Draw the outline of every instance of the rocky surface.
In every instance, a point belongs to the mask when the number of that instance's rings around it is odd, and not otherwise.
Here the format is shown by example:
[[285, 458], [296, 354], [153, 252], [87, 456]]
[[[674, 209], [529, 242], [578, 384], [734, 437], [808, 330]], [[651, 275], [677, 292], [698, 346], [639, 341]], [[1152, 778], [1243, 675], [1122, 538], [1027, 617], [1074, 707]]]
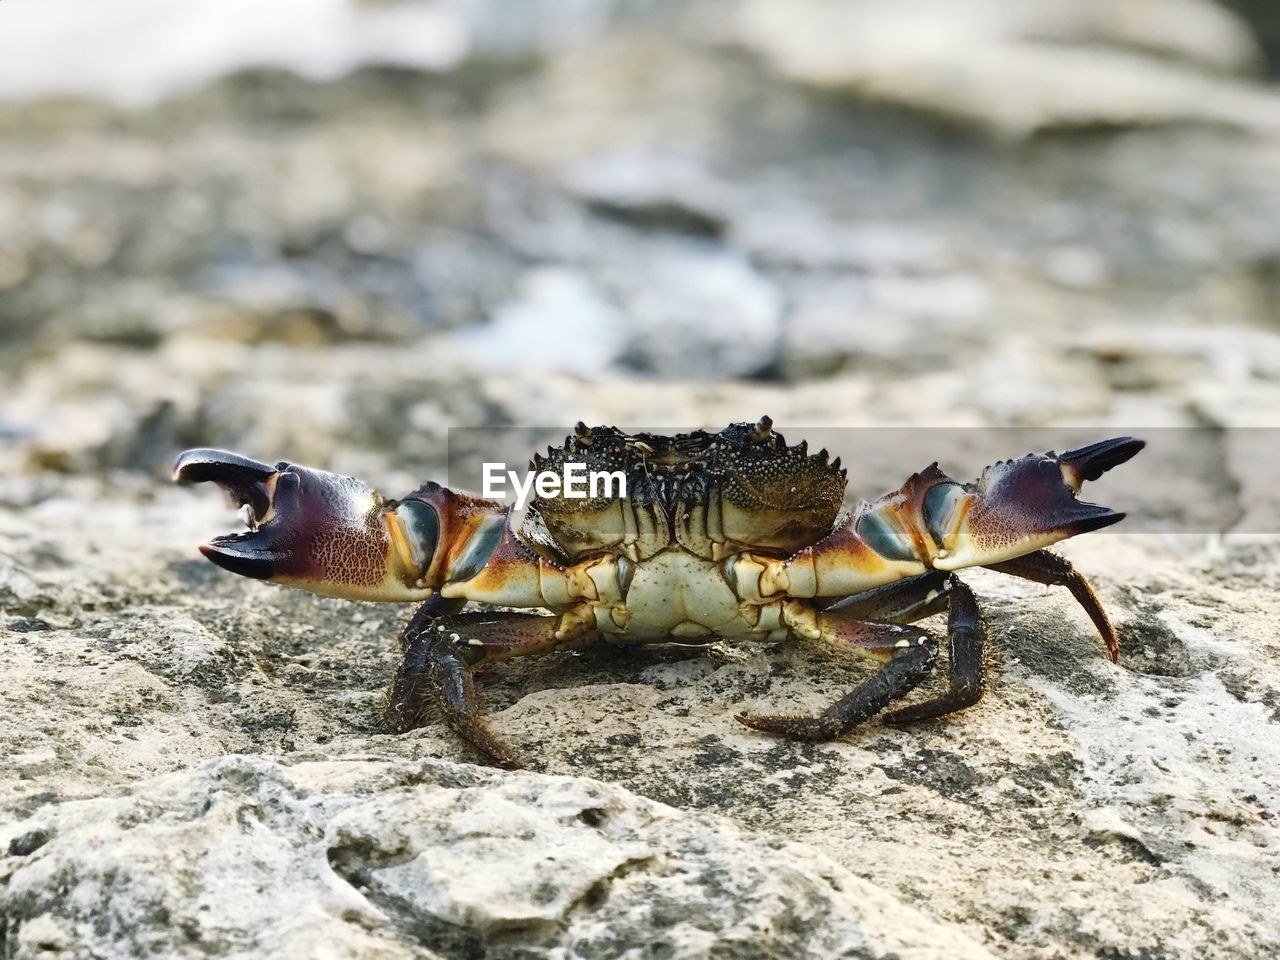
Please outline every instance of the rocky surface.
[[[449, 5], [473, 39], [429, 70], [369, 65], [329, 80], [251, 69], [132, 108], [68, 96], [0, 106], [0, 674], [0, 956], [590, 956], [816, 955], [1043, 958], [1251, 958], [1280, 952], [1280, 645], [1280, 521], [1271, 430], [1280, 418], [1280, 145], [1259, 51], [1243, 20], [1199, 0], [1045, 5], [1044, 18], [977, 1], [950, 6], [969, 39], [928, 50], [876, 41], [877, 60], [830, 48], [872, 37], [913, 39], [899, 4], [843, 4], [861, 31], [841, 29], [823, 4], [618, 4], [584, 19], [489, 22], [489, 4]], [[455, 467], [455, 448], [484, 442], [452, 428], [572, 425], [712, 426], [764, 413], [851, 463], [851, 496], [876, 495], [932, 459], [967, 477], [989, 460], [1104, 432], [1143, 432], [1149, 450], [1097, 486], [1097, 499], [1131, 511], [1125, 525], [1063, 546], [1094, 579], [1123, 636], [1121, 664], [1112, 666], [1070, 597], [981, 571], [970, 578], [992, 622], [991, 690], [981, 705], [952, 719], [897, 731], [874, 722], [835, 745], [774, 742], [732, 721], [742, 708], [821, 709], [866, 672], [795, 646], [581, 653], [504, 664], [481, 677], [497, 730], [522, 750], [531, 773], [487, 772], [439, 725], [391, 738], [378, 715], [407, 610], [330, 601], [223, 575], [193, 548], [236, 522], [210, 491], [172, 488], [167, 465], [187, 445], [224, 446], [361, 475], [393, 495]], [[1113, 97], [1056, 81], [1066, 58], [1103, 59], [1128, 80]]]
[[740, 25], [742, 42], [760, 51], [790, 77], [817, 86], [852, 90], [865, 97], [903, 103], [986, 125], [1005, 135], [1022, 136], [1049, 128], [1157, 124], [1181, 119], [1275, 131], [1277, 95], [1265, 87], [1242, 84], [1237, 74], [1255, 72], [1262, 58], [1257, 42], [1244, 25], [1217, 4], [1203, 0], [1053, 0], [1023, 7], [994, 0], [957, 0], [898, 5], [876, 0], [754, 0], [744, 6]]
[[754, 833], [721, 818], [684, 813], [590, 779], [499, 774], [437, 760], [293, 759], [286, 767], [261, 759], [233, 756], [146, 783], [122, 796], [43, 806], [7, 843], [18, 862], [5, 891], [7, 909], [30, 919], [12, 931], [13, 955], [229, 956], [428, 958], [444, 956], [840, 956], [852, 958], [946, 956], [977, 960], [991, 954], [846, 870], [813, 848]]

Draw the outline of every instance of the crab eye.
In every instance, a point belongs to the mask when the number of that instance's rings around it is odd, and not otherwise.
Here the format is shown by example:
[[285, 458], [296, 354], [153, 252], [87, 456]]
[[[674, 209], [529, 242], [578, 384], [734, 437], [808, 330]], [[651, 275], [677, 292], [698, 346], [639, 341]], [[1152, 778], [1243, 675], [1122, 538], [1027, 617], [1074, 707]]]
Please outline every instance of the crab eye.
[[408, 548], [412, 565], [419, 571], [425, 571], [430, 565], [438, 543], [440, 526], [438, 514], [434, 508], [429, 505], [416, 500], [406, 500], [397, 505], [394, 511], [404, 535], [405, 544]]

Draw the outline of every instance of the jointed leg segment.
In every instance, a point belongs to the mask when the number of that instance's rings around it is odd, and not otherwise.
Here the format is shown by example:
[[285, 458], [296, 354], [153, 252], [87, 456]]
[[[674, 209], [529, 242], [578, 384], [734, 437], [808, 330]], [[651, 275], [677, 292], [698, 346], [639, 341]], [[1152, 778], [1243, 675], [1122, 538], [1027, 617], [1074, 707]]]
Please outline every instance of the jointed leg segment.
[[1042, 549], [1018, 558], [990, 565], [990, 569], [1006, 574], [1044, 584], [1066, 586], [1092, 620], [1106, 647], [1113, 663], [1118, 662], [1119, 642], [1115, 629], [1088, 579], [1074, 569], [1070, 561], [1048, 550]]
[[849, 615], [865, 620], [906, 624], [948, 610], [951, 575], [941, 571], [929, 572], [840, 599], [826, 607], [826, 611], [843, 611]]
[[827, 741], [835, 739], [872, 716], [893, 700], [905, 695], [926, 677], [936, 657], [936, 646], [930, 637], [921, 642], [893, 650], [888, 663], [877, 673], [848, 695], [817, 716], [752, 714], [740, 714], [735, 717], [745, 725], [760, 730], [796, 739], [815, 741]]
[[447, 599], [437, 594], [425, 601], [415, 612], [401, 635], [402, 661], [397, 669], [388, 698], [384, 718], [393, 732], [401, 733], [418, 726], [425, 699], [429, 696], [428, 639], [436, 621], [457, 614], [465, 604], [465, 600]]
[[394, 732], [405, 732], [419, 725], [428, 703], [434, 701], [443, 711], [444, 719], [465, 739], [499, 766], [516, 767], [520, 765], [513, 751], [493, 735], [483, 720], [481, 701], [474, 684], [471, 671], [477, 665], [486, 661], [574, 647], [589, 642], [594, 636], [581, 630], [565, 633], [562, 617], [512, 613], [457, 613], [454, 600], [432, 607], [431, 599], [415, 614], [406, 630], [404, 659], [393, 683], [387, 717]]
[[948, 628], [950, 679], [949, 690], [936, 698], [897, 710], [883, 717], [886, 723], [901, 724], [936, 718], [971, 706], [982, 697], [985, 687], [985, 626], [974, 594], [959, 578], [952, 575], [950, 585], [950, 600]]
[[984, 687], [984, 632], [980, 612], [971, 590], [953, 575], [940, 584], [931, 580], [932, 573], [873, 593], [877, 596], [860, 595], [816, 615], [817, 639], [837, 645], [851, 645], [873, 655], [887, 656], [888, 661], [878, 673], [818, 716], [739, 715], [737, 719], [755, 729], [800, 739], [822, 741], [838, 738], [917, 686], [927, 675], [936, 660], [937, 644], [935, 638], [892, 624], [858, 620], [855, 615], [869, 609], [911, 617], [927, 615], [938, 602], [938, 596], [945, 597], [949, 609], [948, 632], [951, 677], [949, 690], [939, 697], [889, 714], [887, 722], [900, 723], [933, 718], [970, 706], [981, 697]]

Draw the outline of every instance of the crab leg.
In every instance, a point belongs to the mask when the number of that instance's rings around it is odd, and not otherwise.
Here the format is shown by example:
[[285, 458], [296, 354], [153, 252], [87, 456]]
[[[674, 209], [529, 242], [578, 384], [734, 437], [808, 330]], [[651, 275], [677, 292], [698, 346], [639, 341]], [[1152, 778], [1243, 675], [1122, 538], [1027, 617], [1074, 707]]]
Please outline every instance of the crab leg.
[[511, 768], [521, 766], [514, 752], [489, 730], [482, 716], [482, 704], [472, 676], [472, 668], [484, 662], [586, 645], [596, 636], [585, 619], [572, 612], [561, 616], [509, 613], [482, 613], [415, 616], [407, 629], [404, 660], [393, 683], [387, 717], [397, 734], [418, 726], [428, 701], [434, 700], [443, 710], [445, 720], [465, 739], [496, 764]]
[[401, 635], [402, 661], [396, 672], [384, 712], [384, 720], [395, 733], [407, 732], [417, 726], [429, 688], [427, 684], [427, 644], [436, 621], [455, 615], [465, 606], [466, 600], [446, 598], [437, 593], [422, 604], [415, 612]]
[[939, 717], [969, 707], [982, 698], [985, 686], [985, 651], [986, 631], [976, 599], [969, 587], [953, 574], [951, 578], [948, 630], [950, 685], [947, 692], [933, 699], [894, 711], [883, 718], [888, 724], [902, 724]]
[[807, 639], [824, 641], [838, 647], [852, 647], [863, 653], [887, 661], [880, 670], [851, 693], [817, 716], [793, 715], [743, 714], [735, 716], [744, 725], [767, 732], [803, 740], [824, 741], [835, 739], [881, 710], [889, 703], [907, 694], [927, 676], [937, 656], [936, 642], [926, 634], [900, 625], [859, 620], [845, 611], [818, 611], [793, 602], [784, 609], [784, 617], [794, 632]]
[[[818, 716], [739, 715], [736, 719], [753, 728], [795, 738], [818, 741], [836, 739], [896, 700], [907, 694], [927, 676], [937, 656], [937, 643], [931, 636], [914, 634], [900, 626], [855, 620], [851, 615], [860, 608], [856, 604], [814, 613], [811, 628], [795, 607], [788, 623], [801, 637], [854, 646], [873, 656], [888, 656], [888, 662], [878, 673]], [[905, 723], [938, 717], [971, 706], [981, 698], [985, 684], [985, 630], [975, 596], [954, 574], [945, 586], [949, 609], [948, 636], [950, 659], [950, 688], [941, 696], [891, 713], [884, 719], [889, 723]], [[929, 578], [924, 577], [901, 597], [918, 594]], [[917, 614], [920, 605], [906, 604], [907, 616]], [[882, 595], [877, 601], [884, 604], [889, 591], [872, 591]], [[866, 598], [849, 598], [866, 604]], [[925, 602], [936, 603], [935, 597]]]
[[1119, 642], [1116, 631], [1091, 584], [1085, 576], [1074, 569], [1070, 561], [1054, 553], [1043, 549], [1030, 554], [987, 566], [991, 569], [1013, 576], [1044, 584], [1067, 587], [1092, 620], [1106, 647], [1113, 662], [1118, 662]]
[[924, 574], [841, 599], [827, 607], [827, 611], [841, 611], [864, 620], [881, 621], [903, 624], [911, 623], [948, 609], [950, 587], [950, 576], [938, 570]]

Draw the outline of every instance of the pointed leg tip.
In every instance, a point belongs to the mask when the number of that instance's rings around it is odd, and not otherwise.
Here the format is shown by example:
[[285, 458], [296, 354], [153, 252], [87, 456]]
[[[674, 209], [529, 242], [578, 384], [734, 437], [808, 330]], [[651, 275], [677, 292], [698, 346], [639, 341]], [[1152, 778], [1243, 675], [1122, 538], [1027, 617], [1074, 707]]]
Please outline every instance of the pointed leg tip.
[[780, 732], [772, 722], [776, 721], [780, 718], [748, 713], [733, 714], [734, 719], [747, 728], [766, 733], [775, 734]]
[[736, 720], [749, 728], [772, 735], [790, 739], [814, 742], [825, 742], [836, 739], [843, 731], [838, 725], [834, 725], [822, 718], [799, 715], [775, 715], [746, 713], [733, 715]]
[[482, 748], [473, 743], [471, 745], [482, 755], [484, 763], [499, 769], [512, 771], [526, 769], [527, 765], [521, 757], [512, 749], [496, 741]]
[[779, 715], [746, 713], [734, 714], [734, 719], [740, 723], [752, 729], [773, 733], [783, 733], [789, 728], [810, 721], [807, 717]]
[[467, 743], [483, 757], [485, 762], [498, 768], [512, 770], [521, 769], [525, 766], [518, 753], [497, 737], [476, 716], [465, 716], [451, 719], [450, 725]]
[[420, 719], [410, 711], [409, 704], [405, 701], [392, 701], [383, 708], [381, 715], [382, 725], [386, 732], [394, 736], [402, 736], [421, 726]]

